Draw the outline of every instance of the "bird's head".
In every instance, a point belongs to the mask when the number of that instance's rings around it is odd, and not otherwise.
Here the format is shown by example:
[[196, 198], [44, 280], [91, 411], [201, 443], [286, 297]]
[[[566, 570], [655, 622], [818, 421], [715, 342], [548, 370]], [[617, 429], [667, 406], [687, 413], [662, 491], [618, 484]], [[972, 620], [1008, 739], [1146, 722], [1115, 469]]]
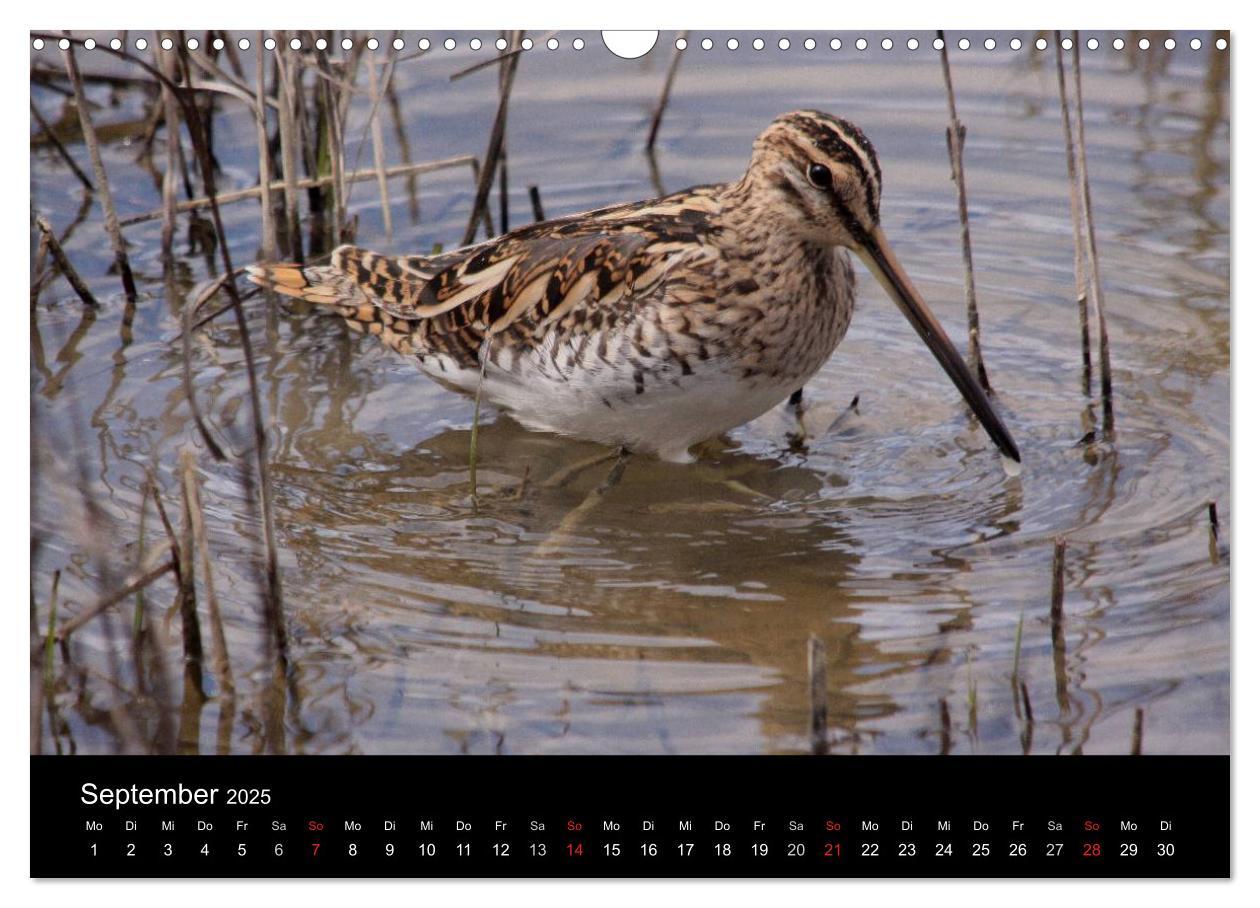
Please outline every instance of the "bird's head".
[[895, 257], [879, 224], [882, 175], [875, 149], [860, 129], [843, 119], [819, 111], [803, 110], [780, 115], [756, 140], [745, 184], [756, 188], [755, 194], [774, 222], [774, 229], [785, 231], [803, 242], [826, 247], [843, 247], [857, 254], [897, 305], [943, 367], [999, 449], [1007, 456], [1019, 462], [1019, 450], [988, 398]]

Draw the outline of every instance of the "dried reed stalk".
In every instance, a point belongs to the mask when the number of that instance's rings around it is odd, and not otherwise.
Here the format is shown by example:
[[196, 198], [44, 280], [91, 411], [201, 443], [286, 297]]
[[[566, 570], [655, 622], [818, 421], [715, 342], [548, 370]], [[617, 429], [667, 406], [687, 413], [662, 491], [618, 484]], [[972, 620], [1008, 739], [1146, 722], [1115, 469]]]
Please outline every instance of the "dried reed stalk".
[[[479, 175], [473, 206], [461, 245], [468, 245], [475, 240], [478, 224], [486, 212], [486, 207], [496, 168], [500, 159], [506, 132], [506, 123], [509, 101], [516, 70], [520, 58], [518, 54], [505, 55], [501, 65], [499, 103], [487, 144], [486, 151], [482, 159], [486, 163]], [[510, 49], [519, 48], [524, 32], [514, 31], [510, 40]]]
[[372, 108], [369, 115], [375, 171], [385, 233], [387, 240], [392, 240], [393, 227], [388, 192], [388, 179], [385, 173], [386, 169], [385, 146], [381, 119], [378, 115], [380, 103], [383, 97], [376, 62], [368, 59], [367, 65], [372, 103]]
[[1081, 201], [1086, 240], [1087, 279], [1094, 302], [1098, 328], [1100, 379], [1103, 408], [1103, 431], [1105, 440], [1112, 441], [1115, 436], [1112, 376], [1104, 300], [1101, 282], [1086, 153], [1080, 56], [1079, 32], [1073, 32], [1073, 62], [1077, 127], [1076, 134], [1078, 167], [1078, 189]]
[[58, 268], [84, 304], [93, 309], [99, 308], [99, 303], [88, 288], [65, 254], [47, 219], [40, 215], [36, 220], [37, 225], [42, 237], [41, 242], [46, 244], [47, 248]]
[[[404, 176], [420, 175], [459, 166], [471, 166], [476, 174], [480, 172], [473, 155], [460, 155], [434, 161], [390, 166], [385, 169], [385, 176], [389, 179]], [[221, 205], [258, 197], [265, 192], [275, 192], [285, 188], [286, 180], [272, 180], [266, 187], [258, 186], [226, 192], [216, 197], [216, 201]], [[305, 178], [295, 181], [296, 190], [304, 190], [333, 184], [335, 178], [332, 174], [313, 178]], [[160, 218], [163, 212], [159, 209], [141, 214], [128, 216], [120, 222], [121, 226], [126, 227]], [[207, 196], [178, 202], [175, 209], [181, 213], [211, 206], [211, 201]], [[349, 184], [375, 179], [377, 174], [374, 168], [355, 171], [345, 174], [344, 183]]]
[[529, 185], [528, 191], [535, 222], [540, 222], [546, 220], [545, 214], [541, 199], [539, 188], [537, 185]]
[[944, 32], [938, 30], [937, 35], [941, 42], [940, 55], [947, 96], [950, 121], [946, 132], [951, 168], [951, 177], [956, 186], [957, 192], [968, 323], [968, 353], [971, 367], [983, 389], [991, 394], [992, 390], [982, 356], [980, 342], [980, 326], [976, 293], [963, 156], [966, 129], [958, 119], [952, 78]]
[[263, 33], [258, 31], [255, 38], [256, 94], [254, 109], [259, 159], [259, 195], [261, 203], [262, 243], [262, 254], [265, 259], [274, 260], [278, 255], [278, 249], [272, 197], [271, 159], [267, 129], [266, 104], [266, 67], [263, 52]]
[[[59, 644], [65, 643], [73, 632], [120, 602], [125, 600], [176, 568], [175, 559], [169, 559], [149, 568], [127, 580], [121, 588], [103, 597], [83, 612], [63, 622], [55, 631], [55, 639]], [[145, 557], [145, 564], [151, 564], [157, 554], [156, 550]]]
[[234, 696], [235, 688], [221, 612], [216, 593], [211, 565], [212, 563], [200, 495], [195, 460], [191, 450], [185, 448], [181, 453], [181, 464], [182, 480], [187, 511], [191, 519], [191, 532], [200, 560], [202, 572], [202, 584], [205, 590], [211, 630], [212, 656], [216, 676], [224, 696], [229, 698]]
[[50, 143], [77, 178], [90, 193], [95, 191], [92, 183], [86, 175], [39, 111], [33, 100], [29, 103], [31, 112], [39, 127]]
[[679, 41], [686, 41], [689, 31], [680, 31], [675, 42], [675, 49], [651, 122], [645, 147], [650, 152], [654, 150], [660, 127], [672, 90], [673, 85], [684, 53], [684, 48], [679, 45]]
[[[96, 184], [102, 207], [105, 228], [114, 251], [115, 263], [121, 277], [125, 295], [131, 301], [138, 295], [127, 255], [94, 127], [92, 123], [80, 73], [75, 56], [74, 44], [71, 40], [62, 52], [68, 76], [72, 86], [84, 140], [89, 152]], [[69, 33], [63, 33], [68, 40]]]
[[1084, 258], [1084, 233], [1080, 199], [1077, 190], [1078, 182], [1074, 132], [1071, 121], [1062, 53], [1061, 33], [1055, 31], [1056, 65], [1069, 185], [1069, 202], [1073, 227], [1075, 284], [1081, 335], [1081, 347], [1083, 368], [1082, 383], [1084, 393], [1088, 396], [1092, 394], [1092, 360], [1088, 306], [1089, 291], [1085, 275]]
[[[290, 71], [286, 49], [282, 46], [275, 55], [279, 80], [279, 130], [282, 173], [287, 233], [290, 254], [299, 263], [303, 261], [299, 213], [298, 178], [299, 134], [296, 119], [297, 90], [296, 75]], [[276, 36], [278, 41], [283, 41], [284, 33], [280, 31]]]
[[[163, 255], [170, 258], [175, 230], [176, 213], [175, 209], [177, 188], [176, 176], [179, 171], [180, 122], [178, 108], [171, 89], [163, 83], [160, 87], [161, 97], [161, 108], [165, 125], [167, 155], [166, 168], [162, 179], [163, 223], [161, 246]], [[174, 52], [161, 49], [161, 32], [154, 44], [154, 53], [159, 66], [172, 82], [177, 78]]]

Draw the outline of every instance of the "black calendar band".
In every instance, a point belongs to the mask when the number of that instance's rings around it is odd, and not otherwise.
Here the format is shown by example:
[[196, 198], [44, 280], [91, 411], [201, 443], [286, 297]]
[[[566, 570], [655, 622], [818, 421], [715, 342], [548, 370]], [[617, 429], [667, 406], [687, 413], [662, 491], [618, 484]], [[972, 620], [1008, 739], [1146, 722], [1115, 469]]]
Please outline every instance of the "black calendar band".
[[931, 757], [879, 756], [482, 757], [478, 756], [148, 757], [32, 756], [32, 877], [971, 877], [1227, 877], [1230, 873], [1229, 757]]

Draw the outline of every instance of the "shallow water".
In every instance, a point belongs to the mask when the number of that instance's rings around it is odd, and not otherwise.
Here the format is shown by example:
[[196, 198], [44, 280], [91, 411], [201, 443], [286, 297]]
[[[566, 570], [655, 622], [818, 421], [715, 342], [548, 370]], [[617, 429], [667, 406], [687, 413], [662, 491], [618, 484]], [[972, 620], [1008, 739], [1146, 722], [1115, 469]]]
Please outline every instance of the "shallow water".
[[[315, 752], [783, 752], [809, 749], [805, 643], [812, 633], [826, 643], [831, 748], [843, 752], [1129, 752], [1139, 708], [1144, 752], [1229, 752], [1230, 139], [1228, 53], [1179, 51], [1084, 52], [1088, 157], [1114, 369], [1116, 444], [1078, 445], [1094, 418], [1082, 391], [1071, 232], [1053, 55], [984, 50], [952, 54], [960, 117], [967, 125], [966, 164], [985, 362], [1025, 465], [1010, 477], [944, 375], [866, 273], [850, 335], [806, 391], [812, 426], [823, 428], [859, 394], [859, 410], [802, 448], [787, 443], [787, 414], [773, 413], [704, 448], [694, 466], [631, 458], [620, 482], [577, 520], [571, 515], [608, 476], [608, 462], [557, 477], [602, 449], [526, 430], [482, 411], [477, 500], [470, 495], [467, 461], [474, 406], [333, 319], [252, 302], [249, 312], [269, 433], [290, 665], [287, 684], [270, 684], [256, 577], [259, 525], [236, 463], [216, 464], [199, 445], [181, 385], [179, 314], [209, 275], [205, 252], [188, 252], [164, 270], [156, 221], [127, 230], [143, 294], [130, 326], [96, 208], [91, 207], [65, 247], [105, 306], [93, 319], [59, 280], [42, 292], [32, 316], [32, 583], [41, 628], [53, 572], [61, 569], [59, 616], [73, 615], [113, 588], [136, 560], [144, 471], [153, 468], [177, 517], [179, 450], [195, 447], [237, 696], [180, 712], [179, 695], [131, 676], [130, 607], [78, 630], [39, 747], [105, 753], [156, 740], [163, 711], [179, 713], [186, 749]], [[919, 51], [826, 50], [771, 51], [700, 49], [694, 33], [662, 128], [657, 165], [664, 190], [739, 176], [755, 134], [783, 110], [813, 106], [853, 119], [876, 144], [884, 173], [883, 224], [904, 264], [953, 337], [965, 337], [956, 200], [945, 147], [946, 101], [929, 33]], [[549, 216], [655, 194], [641, 145], [672, 49], [664, 38], [643, 61], [618, 61], [588, 34], [584, 51], [528, 51], [516, 76], [508, 132], [512, 224], [531, 220], [527, 186], [538, 185]], [[438, 51], [400, 66], [394, 80], [413, 161], [482, 152], [498, 94], [493, 68], [452, 83], [447, 77], [477, 59], [463, 35], [457, 52]], [[394, 234], [385, 236], [375, 183], [352, 188], [359, 243], [393, 253], [457, 245], [473, 193], [467, 169], [421, 176], [414, 207], [404, 179], [390, 182]], [[247, 460], [249, 401], [239, 336], [230, 318], [221, 318], [193, 341], [198, 399], [229, 448]], [[214, 128], [225, 190], [257, 181], [253, 119], [230, 100], [222, 103]], [[49, 149], [32, 146], [32, 206], [63, 230], [81, 210], [82, 191]], [[104, 151], [122, 216], [159, 208], [158, 181], [135, 163], [136, 142], [118, 137]], [[223, 208], [238, 264], [258, 256], [258, 209], [251, 201]], [[92, 86], [99, 122], [144, 121], [141, 93]], [[174, 587], [164, 579], [146, 597], [175, 681], [180, 621], [163, 619]], [[1053, 544], [1067, 539], [1062, 647], [1054, 647], [1049, 608]], [[32, 96], [50, 121], [61, 116], [61, 96], [37, 87]], [[1205, 504], [1219, 502], [1221, 542], [1211, 547]], [[32, 53], [40, 64], [59, 66], [56, 49]], [[348, 135], [366, 136], [362, 102]], [[146, 547], [162, 535], [150, 508]], [[84, 70], [111, 68], [87, 55]]]

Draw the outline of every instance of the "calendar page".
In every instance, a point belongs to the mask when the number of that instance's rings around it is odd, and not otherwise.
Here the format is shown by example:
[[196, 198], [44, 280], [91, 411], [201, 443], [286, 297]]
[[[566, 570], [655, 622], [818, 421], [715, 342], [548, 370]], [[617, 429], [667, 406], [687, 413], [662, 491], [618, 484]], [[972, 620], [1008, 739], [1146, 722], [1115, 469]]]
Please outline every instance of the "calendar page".
[[1231, 277], [1231, 34], [1226, 31], [743, 30], [30, 31], [30, 746], [33, 877], [1226, 877], [1230, 875]]

